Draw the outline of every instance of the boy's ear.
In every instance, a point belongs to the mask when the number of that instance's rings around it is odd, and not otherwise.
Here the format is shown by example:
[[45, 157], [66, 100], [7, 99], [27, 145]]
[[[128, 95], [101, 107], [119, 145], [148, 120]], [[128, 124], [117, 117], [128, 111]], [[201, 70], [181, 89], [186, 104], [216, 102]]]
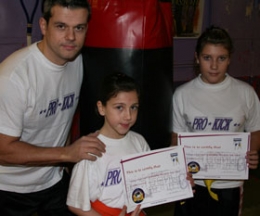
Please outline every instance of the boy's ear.
[[105, 115], [104, 109], [103, 105], [101, 101], [98, 101], [97, 104], [97, 108], [100, 115], [103, 116]]

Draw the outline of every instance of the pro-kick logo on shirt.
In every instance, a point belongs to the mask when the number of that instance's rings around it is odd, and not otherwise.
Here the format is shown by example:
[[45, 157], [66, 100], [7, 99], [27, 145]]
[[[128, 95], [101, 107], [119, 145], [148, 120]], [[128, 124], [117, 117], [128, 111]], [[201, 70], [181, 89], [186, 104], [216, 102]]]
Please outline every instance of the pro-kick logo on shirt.
[[40, 111], [40, 115], [43, 114], [45, 114], [45, 117], [47, 117], [55, 115], [59, 107], [61, 111], [67, 110], [73, 107], [75, 103], [75, 93], [70, 93], [72, 94], [65, 95], [61, 103], [60, 100], [58, 98], [50, 101], [47, 109], [44, 109]]
[[[230, 130], [231, 122], [234, 120], [231, 118], [223, 117], [218, 117], [212, 120], [210, 120], [206, 117], [195, 117], [193, 121], [194, 122], [187, 122], [187, 125], [191, 127], [192, 127], [193, 130], [198, 131], [204, 131], [208, 126], [213, 131], [228, 131]], [[233, 125], [234, 127], [238, 127], [241, 125], [238, 123], [234, 123]]]
[[121, 174], [121, 169], [119, 168], [114, 168], [116, 169], [108, 170], [108, 172], [105, 180], [102, 184], [102, 186], [108, 187], [109, 186], [117, 185], [122, 181]]

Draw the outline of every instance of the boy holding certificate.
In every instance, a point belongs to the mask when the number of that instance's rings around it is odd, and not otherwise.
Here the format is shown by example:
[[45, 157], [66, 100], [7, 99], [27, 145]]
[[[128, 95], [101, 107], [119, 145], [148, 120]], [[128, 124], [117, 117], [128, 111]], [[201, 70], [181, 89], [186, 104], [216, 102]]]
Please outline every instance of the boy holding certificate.
[[[173, 98], [173, 140], [172, 145], [177, 145], [177, 134], [181, 132], [210, 132], [214, 133], [219, 132], [251, 132], [251, 143], [250, 150], [247, 154], [246, 158], [249, 168], [257, 168], [260, 137], [260, 105], [259, 100], [253, 88], [249, 85], [232, 77], [227, 73], [231, 55], [233, 51], [233, 44], [231, 38], [225, 30], [211, 25], [199, 38], [197, 42], [195, 54], [196, 68], [199, 75], [194, 79], [176, 89]], [[207, 189], [205, 180], [195, 180], [196, 188], [196, 192], [193, 198], [188, 200], [184, 203], [177, 203], [174, 216], [182, 216], [186, 215], [191, 216], [195, 215], [206, 216], [238, 216], [239, 212], [241, 190], [243, 185], [243, 181], [235, 180], [218, 180], [211, 182], [211, 191]], [[214, 195], [210, 195], [209, 191], [214, 193]]]

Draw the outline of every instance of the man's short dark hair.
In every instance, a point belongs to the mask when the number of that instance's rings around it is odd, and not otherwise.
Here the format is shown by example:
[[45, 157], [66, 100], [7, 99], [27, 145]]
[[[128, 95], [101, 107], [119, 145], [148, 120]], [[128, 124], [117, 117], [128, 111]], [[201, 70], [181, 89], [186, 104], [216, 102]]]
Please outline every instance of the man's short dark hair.
[[46, 20], [47, 24], [52, 15], [51, 12], [52, 7], [56, 6], [57, 5], [64, 7], [66, 7], [72, 9], [81, 8], [85, 8], [87, 9], [89, 13], [88, 20], [90, 19], [91, 11], [90, 5], [87, 0], [44, 0], [42, 6], [42, 15], [45, 20]]

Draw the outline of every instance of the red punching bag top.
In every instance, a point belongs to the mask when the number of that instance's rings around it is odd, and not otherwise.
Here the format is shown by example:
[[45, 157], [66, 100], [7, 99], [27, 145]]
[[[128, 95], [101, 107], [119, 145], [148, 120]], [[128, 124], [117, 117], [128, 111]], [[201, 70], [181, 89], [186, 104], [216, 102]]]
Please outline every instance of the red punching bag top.
[[89, 0], [92, 10], [92, 16], [88, 28], [85, 45], [91, 47], [114, 48], [150, 49], [167, 47], [171, 47], [173, 42], [172, 11], [171, 2], [166, 2], [168, 1], [161, 2], [157, 0]]

